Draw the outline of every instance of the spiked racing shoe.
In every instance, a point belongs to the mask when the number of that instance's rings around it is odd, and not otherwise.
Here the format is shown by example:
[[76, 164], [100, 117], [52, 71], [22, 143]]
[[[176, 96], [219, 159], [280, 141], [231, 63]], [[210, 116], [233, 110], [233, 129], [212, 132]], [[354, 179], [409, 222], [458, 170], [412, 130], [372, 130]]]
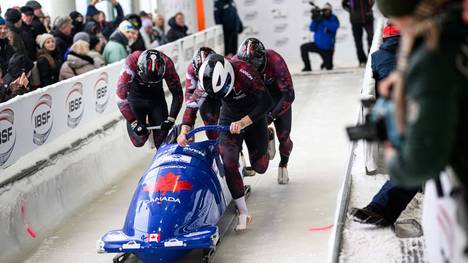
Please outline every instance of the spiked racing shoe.
[[275, 145], [275, 141], [274, 130], [272, 127], [268, 127], [268, 134], [269, 138], [268, 145], [268, 151], [269, 159], [272, 160], [274, 159], [276, 152]]
[[278, 179], [277, 177], [278, 184], [284, 185], [289, 183], [289, 179], [287, 167], [283, 167], [279, 166], [278, 169]]

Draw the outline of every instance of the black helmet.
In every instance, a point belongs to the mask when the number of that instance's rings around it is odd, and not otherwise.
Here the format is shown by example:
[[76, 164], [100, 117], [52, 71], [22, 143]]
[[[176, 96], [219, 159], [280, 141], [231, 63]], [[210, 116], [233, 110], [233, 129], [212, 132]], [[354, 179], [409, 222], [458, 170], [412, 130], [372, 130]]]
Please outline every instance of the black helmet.
[[222, 56], [218, 54], [212, 54], [207, 57], [205, 61], [201, 66], [199, 72], [199, 82], [201, 86], [208, 94], [217, 98], [221, 98], [225, 97], [230, 93], [234, 86], [235, 76], [233, 67], [231, 63], [226, 59]]
[[164, 60], [160, 52], [154, 49], [150, 49], [142, 52], [138, 59], [137, 66], [137, 74], [142, 82], [146, 84], [154, 84], [160, 82], [163, 78], [165, 71], [166, 65]]
[[255, 38], [247, 38], [240, 46], [237, 53], [238, 58], [247, 62], [251, 64], [259, 71], [263, 71], [265, 67], [266, 63], [266, 50], [264, 46], [261, 41]]
[[192, 64], [194, 71], [195, 75], [199, 75], [198, 74], [200, 67], [206, 59], [210, 54], [215, 54], [215, 51], [208, 47], [200, 47], [195, 53], [192, 60]]

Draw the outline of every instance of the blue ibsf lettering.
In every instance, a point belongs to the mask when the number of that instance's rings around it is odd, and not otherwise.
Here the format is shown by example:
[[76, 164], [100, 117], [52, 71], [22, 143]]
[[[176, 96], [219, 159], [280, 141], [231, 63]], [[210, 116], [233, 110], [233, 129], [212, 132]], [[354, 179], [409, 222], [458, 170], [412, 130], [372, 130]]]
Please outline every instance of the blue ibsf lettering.
[[80, 98], [82, 97], [78, 98], [69, 102], [69, 112], [72, 112], [76, 110], [80, 109], [82, 102], [82, 98]]
[[0, 132], [0, 145], [5, 143], [9, 142], [11, 137], [12, 137], [13, 133], [13, 128], [11, 127], [7, 127], [9, 128], [4, 129], [1, 131]]

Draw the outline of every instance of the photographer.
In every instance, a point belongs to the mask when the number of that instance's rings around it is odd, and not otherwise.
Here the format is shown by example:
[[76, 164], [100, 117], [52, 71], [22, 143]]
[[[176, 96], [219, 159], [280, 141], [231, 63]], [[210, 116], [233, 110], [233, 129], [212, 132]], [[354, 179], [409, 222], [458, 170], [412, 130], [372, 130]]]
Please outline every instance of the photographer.
[[337, 17], [332, 12], [332, 4], [326, 3], [323, 9], [320, 9], [311, 3], [315, 7], [312, 11], [312, 20], [310, 26], [310, 31], [314, 33], [313, 42], [306, 43], [301, 46], [301, 55], [304, 65], [303, 72], [311, 71], [311, 64], [309, 58], [309, 52], [318, 53], [321, 57], [323, 61], [321, 68], [325, 68], [329, 70], [333, 69], [333, 59], [335, 40], [336, 33], [340, 25]]

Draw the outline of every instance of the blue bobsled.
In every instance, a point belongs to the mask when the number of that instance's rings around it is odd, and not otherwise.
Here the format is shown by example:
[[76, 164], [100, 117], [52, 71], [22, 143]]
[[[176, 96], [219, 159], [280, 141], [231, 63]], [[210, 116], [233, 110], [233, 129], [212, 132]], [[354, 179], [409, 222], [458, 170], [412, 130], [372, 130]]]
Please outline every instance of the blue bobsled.
[[[215, 248], [220, 236], [218, 225], [231, 200], [222, 175], [222, 166], [216, 145], [216, 139], [190, 143], [187, 147], [179, 147], [175, 142], [179, 131], [174, 128], [159, 149], [139, 182], [129, 207], [123, 229], [110, 231], [103, 235], [98, 242], [98, 253], [120, 253], [122, 259], [132, 254], [144, 262], [173, 262], [179, 259], [192, 250], [199, 249], [206, 251], [211, 251]], [[228, 131], [230, 127], [222, 126], [206, 126], [192, 130], [187, 136], [192, 138], [195, 133], [206, 130]]]

